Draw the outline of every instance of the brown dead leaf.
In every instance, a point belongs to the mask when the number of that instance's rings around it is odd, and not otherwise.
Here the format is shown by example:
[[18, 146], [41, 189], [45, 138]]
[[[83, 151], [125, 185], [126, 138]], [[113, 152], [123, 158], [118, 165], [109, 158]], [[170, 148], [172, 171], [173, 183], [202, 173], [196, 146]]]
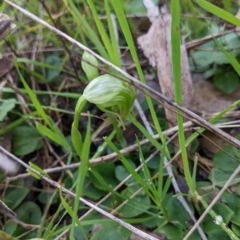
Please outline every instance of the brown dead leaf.
[[[11, 31], [11, 30], [15, 28], [16, 25], [12, 23], [12, 21], [6, 14], [0, 13], [0, 41], [4, 39]], [[13, 66], [13, 60], [6, 57], [2, 57], [0, 60], [0, 77], [1, 77], [10, 71]]]
[[[161, 16], [157, 7], [152, 2], [148, 0], [143, 0], [144, 3], [148, 11], [148, 16], [152, 24], [147, 34], [144, 35], [138, 38], [138, 43], [146, 56], [153, 67], [157, 66], [159, 84], [160, 84], [163, 95], [164, 95], [174, 100], [174, 89], [172, 73], [171, 44], [171, 15], [167, 11], [164, 6], [161, 10]], [[181, 46], [181, 59], [182, 79], [182, 83], [183, 105], [187, 108], [191, 106], [192, 100], [194, 93], [191, 76], [189, 70], [187, 54], [184, 41]], [[176, 119], [176, 114], [172, 111], [168, 109], [165, 109], [167, 119], [169, 123], [169, 127], [175, 126], [177, 122]]]
[[5, 231], [0, 230], [0, 240], [14, 240], [15, 238], [4, 232]]
[[7, 73], [11, 70], [14, 64], [13, 65], [13, 60], [6, 57], [4, 57], [0, 59], [0, 77], [4, 76]]

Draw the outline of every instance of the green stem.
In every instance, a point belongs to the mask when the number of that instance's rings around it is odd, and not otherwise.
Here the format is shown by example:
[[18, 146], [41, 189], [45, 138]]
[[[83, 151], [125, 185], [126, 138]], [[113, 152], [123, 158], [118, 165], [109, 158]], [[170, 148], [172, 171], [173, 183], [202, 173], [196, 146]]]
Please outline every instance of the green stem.
[[[181, 44], [180, 37], [180, 5], [179, 0], [172, 0], [171, 3], [171, 13], [172, 17], [171, 32], [172, 57], [173, 81], [174, 79], [174, 89], [176, 102], [180, 105], [182, 104], [182, 94], [181, 71], [181, 53], [180, 48]], [[177, 110], [177, 121], [179, 129], [178, 131], [179, 141], [179, 145], [181, 150], [184, 169], [184, 174], [191, 193], [194, 193], [195, 190], [190, 171], [189, 166], [187, 153], [185, 145], [185, 137], [183, 125], [183, 118], [180, 110]]]
[[[84, 106], [85, 106], [87, 101], [84, 96], [81, 96], [78, 100], [77, 104], [76, 104], [74, 116], [74, 120], [72, 124], [71, 135], [73, 145], [79, 157], [79, 159], [81, 159], [82, 147], [83, 146], [82, 142], [82, 138], [80, 132], [78, 131], [78, 127], [80, 115], [83, 110]], [[79, 176], [81, 177], [81, 181], [78, 177], [78, 180], [76, 188], [76, 197], [74, 203], [74, 212], [73, 216], [71, 229], [70, 234], [70, 239], [73, 240], [74, 238], [74, 234], [75, 224], [78, 218], [77, 213], [79, 206], [79, 197], [80, 197], [82, 193], [83, 183], [83, 179], [86, 172], [82, 172], [84, 169], [81, 168], [82, 163], [79, 167]]]
[[80, 159], [81, 159], [82, 145], [82, 139], [81, 135], [78, 130], [78, 127], [80, 115], [83, 109], [86, 104], [87, 101], [83, 95], [78, 99], [78, 100], [77, 104], [75, 108], [74, 119], [73, 124], [72, 122], [71, 135], [72, 141], [74, 148], [76, 151]]

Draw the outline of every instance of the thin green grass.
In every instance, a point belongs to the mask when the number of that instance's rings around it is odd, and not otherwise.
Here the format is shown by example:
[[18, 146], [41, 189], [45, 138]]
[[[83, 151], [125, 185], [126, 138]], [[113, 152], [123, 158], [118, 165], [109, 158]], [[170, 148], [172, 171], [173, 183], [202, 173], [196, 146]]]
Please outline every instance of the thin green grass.
[[[180, 49], [181, 43], [180, 35], [181, 37], [180, 30], [180, 5], [179, 0], [176, 0], [171, 2], [171, 13], [172, 17], [171, 32], [172, 57], [172, 66], [174, 85], [175, 101], [180, 105], [182, 105], [182, 100], [181, 67], [181, 53]], [[181, 116], [181, 111], [177, 110], [177, 118], [178, 130], [179, 144], [181, 151], [184, 169], [184, 173], [186, 181], [192, 194], [195, 192], [194, 184], [193, 184], [190, 172], [188, 156], [187, 155], [187, 151], [185, 145], [185, 135], [183, 125], [184, 121], [182, 115]]]

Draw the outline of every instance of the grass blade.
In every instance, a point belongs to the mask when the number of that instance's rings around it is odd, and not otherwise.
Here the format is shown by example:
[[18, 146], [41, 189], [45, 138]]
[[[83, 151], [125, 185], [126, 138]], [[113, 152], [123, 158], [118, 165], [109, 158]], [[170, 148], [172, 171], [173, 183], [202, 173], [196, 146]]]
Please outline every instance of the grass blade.
[[[181, 44], [180, 33], [180, 7], [179, 0], [174, 0], [176, 1], [171, 1], [171, 13], [172, 17], [171, 30], [171, 34], [172, 56], [172, 62], [173, 74], [174, 86], [175, 98], [176, 102], [180, 105], [182, 104], [182, 95], [181, 72], [181, 52], [180, 48]], [[181, 151], [184, 169], [184, 171], [185, 177], [191, 192], [193, 193], [194, 191], [194, 187], [191, 176], [189, 166], [187, 152], [185, 146], [185, 136], [183, 126], [183, 118], [181, 114], [181, 111], [177, 110], [177, 116], [179, 143]]]
[[218, 17], [221, 19], [225, 20], [225, 21], [230, 23], [236, 26], [240, 26], [240, 19], [236, 18], [235, 16], [228, 12], [214, 5], [207, 1], [203, 0], [195, 0], [196, 3], [202, 8], [208, 12], [209, 12]]

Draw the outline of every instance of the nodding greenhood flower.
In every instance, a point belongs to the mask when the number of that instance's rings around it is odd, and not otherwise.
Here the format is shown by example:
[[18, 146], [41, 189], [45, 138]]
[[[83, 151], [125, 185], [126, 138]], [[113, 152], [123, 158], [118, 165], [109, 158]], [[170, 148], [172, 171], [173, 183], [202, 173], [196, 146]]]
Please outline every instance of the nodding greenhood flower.
[[118, 117], [120, 121], [124, 120], [131, 109], [136, 96], [136, 89], [129, 83], [122, 81], [116, 77], [109, 74], [104, 75], [100, 76], [91, 81], [85, 89], [83, 93], [83, 97], [88, 101], [95, 104], [102, 110], [108, 113], [114, 114]]
[[85, 51], [82, 57], [82, 61], [81, 64], [84, 71], [89, 81], [90, 81], [99, 76], [98, 66], [98, 62], [96, 58], [91, 54]]

